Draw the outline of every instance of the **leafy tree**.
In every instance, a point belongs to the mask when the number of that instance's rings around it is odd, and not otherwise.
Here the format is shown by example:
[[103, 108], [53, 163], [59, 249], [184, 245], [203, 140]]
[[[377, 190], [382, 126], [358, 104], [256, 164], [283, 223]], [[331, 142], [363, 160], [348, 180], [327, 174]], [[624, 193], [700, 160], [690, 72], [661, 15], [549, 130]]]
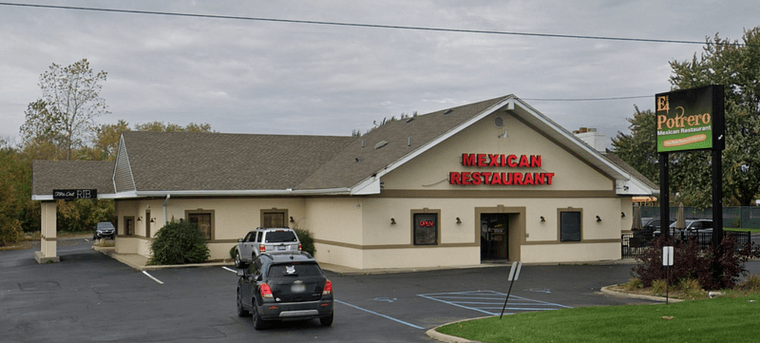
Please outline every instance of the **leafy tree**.
[[[673, 73], [669, 80], [674, 90], [694, 88], [715, 84], [723, 85], [725, 92], [725, 149], [723, 153], [723, 192], [726, 199], [723, 204], [732, 203], [748, 207], [760, 190], [760, 82], [760, 30], [760, 26], [744, 32], [743, 42], [721, 39], [717, 34], [712, 38], [707, 38], [703, 53], [698, 57], [696, 53], [691, 60], [669, 62]], [[670, 162], [670, 192], [678, 195], [675, 200], [701, 207], [708, 207], [711, 201], [711, 154], [708, 150], [669, 154]], [[654, 113], [650, 119], [636, 116], [631, 120], [632, 135], [619, 134], [612, 141], [617, 153], [627, 162], [648, 177], [657, 180], [650, 171], [648, 161], [657, 159], [654, 139]], [[638, 156], [648, 151], [652, 156]]]
[[98, 125], [95, 129], [95, 134], [92, 141], [92, 147], [88, 147], [81, 150], [80, 155], [84, 160], [94, 160], [115, 161], [118, 149], [121, 133], [130, 130], [128, 123], [121, 119], [115, 124], [106, 124]]
[[[723, 153], [723, 193], [730, 199], [743, 206], [748, 206], [760, 190], [760, 82], [760, 26], [744, 32], [742, 43], [719, 38], [717, 34], [710, 40], [699, 57], [695, 54], [691, 61], [672, 61], [670, 65], [674, 73], [669, 80], [675, 89], [685, 89], [717, 84], [724, 86], [726, 137], [726, 147]], [[703, 166], [709, 165], [711, 158], [708, 152], [685, 153], [680, 168], [675, 169], [675, 175], [680, 179], [684, 194], [698, 198], [697, 194], [710, 194], [709, 170], [706, 179]]]
[[26, 167], [26, 165], [17, 152], [7, 146], [0, 148], [0, 246], [16, 242], [22, 238], [23, 234], [22, 220], [25, 208], [25, 199], [29, 199], [29, 190], [26, 177], [30, 172]]
[[64, 152], [67, 160], [72, 158], [72, 152], [76, 149], [84, 146], [85, 142], [83, 138], [89, 133], [96, 117], [108, 112], [105, 101], [99, 94], [108, 73], [102, 71], [94, 74], [86, 58], [64, 68], [54, 63], [40, 77], [40, 86], [42, 93], [42, 98], [30, 103], [25, 113], [26, 119], [20, 130], [21, 135], [27, 144], [36, 140], [50, 142]]
[[191, 123], [184, 127], [180, 125], [171, 123], [165, 123], [158, 121], [151, 122], [140, 124], [135, 124], [135, 129], [138, 131], [167, 132], [212, 132], [210, 124], [205, 123], [201, 124]]

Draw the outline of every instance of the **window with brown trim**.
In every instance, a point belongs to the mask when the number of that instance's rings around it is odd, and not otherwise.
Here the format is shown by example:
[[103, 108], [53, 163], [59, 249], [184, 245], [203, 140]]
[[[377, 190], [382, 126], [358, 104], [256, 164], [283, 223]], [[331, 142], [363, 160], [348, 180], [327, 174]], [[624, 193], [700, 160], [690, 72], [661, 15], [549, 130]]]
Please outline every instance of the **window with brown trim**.
[[133, 216], [127, 217], [125, 215], [124, 220], [124, 227], [125, 235], [128, 236], [133, 236], [135, 233], [135, 227], [134, 220], [135, 220]]
[[439, 212], [437, 211], [432, 212], [428, 211], [423, 212], [417, 212], [412, 214], [413, 222], [413, 245], [437, 245], [439, 238]]
[[200, 209], [198, 210], [189, 210], [185, 211], [187, 220], [192, 223], [195, 224], [205, 239], [210, 240], [214, 239], [214, 210], [206, 210]]
[[261, 210], [261, 227], [268, 228], [275, 228], [288, 227], [286, 219], [288, 216], [288, 209], [269, 209], [267, 210]]
[[560, 241], [564, 242], [573, 241], [581, 241], [582, 235], [582, 213], [579, 211], [574, 211], [569, 210], [565, 211], [560, 211]]

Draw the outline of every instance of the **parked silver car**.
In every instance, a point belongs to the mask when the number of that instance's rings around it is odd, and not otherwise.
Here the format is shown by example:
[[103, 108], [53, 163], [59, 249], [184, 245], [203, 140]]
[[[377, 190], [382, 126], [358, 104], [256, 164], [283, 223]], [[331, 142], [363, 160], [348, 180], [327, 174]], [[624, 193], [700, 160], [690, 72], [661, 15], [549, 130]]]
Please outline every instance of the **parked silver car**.
[[238, 268], [242, 268], [250, 264], [257, 255], [264, 252], [297, 252], [302, 250], [302, 245], [295, 231], [290, 228], [258, 228], [255, 230], [251, 231], [243, 238], [238, 240], [238, 242], [235, 253], [235, 263]]

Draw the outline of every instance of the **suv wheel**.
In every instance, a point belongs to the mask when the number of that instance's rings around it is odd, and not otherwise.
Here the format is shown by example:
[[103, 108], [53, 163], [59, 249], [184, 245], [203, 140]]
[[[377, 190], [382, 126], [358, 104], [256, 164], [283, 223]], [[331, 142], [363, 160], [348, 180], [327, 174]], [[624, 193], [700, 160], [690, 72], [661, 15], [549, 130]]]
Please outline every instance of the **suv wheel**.
[[256, 308], [255, 303], [252, 307], [253, 316], [252, 320], [253, 324], [255, 330], [260, 330], [265, 329], [268, 325], [268, 323], [261, 318]]
[[319, 318], [321, 326], [329, 326], [333, 323], [334, 313], [335, 312], [331, 312], [329, 316], [325, 317], [321, 317]]
[[237, 249], [236, 248], [235, 260], [235, 264], [237, 268], [243, 268], [245, 267], [245, 263], [242, 261], [239, 250]]
[[238, 288], [237, 295], [237, 313], [239, 317], [245, 317], [251, 314], [243, 307], [240, 291]]

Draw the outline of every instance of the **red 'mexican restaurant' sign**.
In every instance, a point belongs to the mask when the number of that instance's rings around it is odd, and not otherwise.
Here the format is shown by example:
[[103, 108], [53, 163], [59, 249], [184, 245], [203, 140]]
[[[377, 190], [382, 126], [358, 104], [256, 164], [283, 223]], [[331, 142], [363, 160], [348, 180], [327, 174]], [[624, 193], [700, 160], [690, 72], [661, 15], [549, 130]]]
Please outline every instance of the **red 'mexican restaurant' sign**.
[[[455, 185], [551, 185], [553, 177], [556, 173], [538, 172], [496, 172], [486, 171], [464, 172], [450, 172], [449, 177], [449, 184]], [[462, 166], [466, 167], [489, 168], [541, 168], [541, 155], [524, 155], [486, 154], [470, 154], [466, 153], [462, 155]]]

